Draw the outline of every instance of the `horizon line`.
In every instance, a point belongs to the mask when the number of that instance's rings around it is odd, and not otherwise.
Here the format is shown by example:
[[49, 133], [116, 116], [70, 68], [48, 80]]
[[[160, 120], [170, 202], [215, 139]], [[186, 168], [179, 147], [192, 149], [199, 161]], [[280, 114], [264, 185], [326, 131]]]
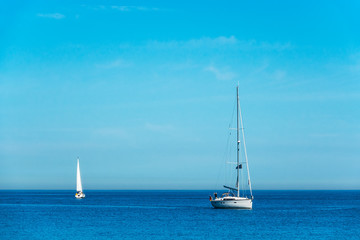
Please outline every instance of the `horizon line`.
[[[226, 189], [86, 189], [88, 190], [84, 190], [84, 192], [89, 191], [226, 191]], [[253, 191], [360, 191], [360, 188], [353, 188], [351, 189], [253, 189]], [[40, 189], [33, 188], [35, 189], [0, 189], [0, 191], [73, 191], [77, 191], [73, 189]]]

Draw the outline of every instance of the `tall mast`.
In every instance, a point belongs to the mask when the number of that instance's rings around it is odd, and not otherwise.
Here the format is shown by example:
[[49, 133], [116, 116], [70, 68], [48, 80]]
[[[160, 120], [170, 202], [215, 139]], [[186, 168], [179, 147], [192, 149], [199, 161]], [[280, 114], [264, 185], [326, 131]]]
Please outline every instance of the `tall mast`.
[[239, 160], [240, 156], [239, 157], [240, 151], [240, 141], [239, 134], [240, 136], [239, 129], [239, 114], [240, 110], [239, 99], [239, 86], [236, 87], [237, 95], [237, 169], [237, 180], [236, 184], [237, 190], [237, 197], [239, 197], [239, 188], [240, 188], [239, 184], [239, 180], [240, 168], [239, 164], [240, 164]]

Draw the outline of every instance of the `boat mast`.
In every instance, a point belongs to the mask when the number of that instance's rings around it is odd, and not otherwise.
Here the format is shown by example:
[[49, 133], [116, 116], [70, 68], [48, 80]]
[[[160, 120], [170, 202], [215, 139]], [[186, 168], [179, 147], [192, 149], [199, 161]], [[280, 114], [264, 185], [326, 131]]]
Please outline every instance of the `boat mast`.
[[240, 170], [239, 161], [240, 155], [239, 157], [240, 152], [240, 148], [239, 127], [239, 112], [240, 108], [239, 103], [239, 86], [236, 87], [237, 95], [237, 168], [236, 166], [237, 172], [237, 180], [236, 184], [237, 192], [237, 197], [239, 197], [239, 178]]
[[247, 154], [246, 147], [244, 132], [244, 130], [242, 118], [241, 111], [240, 103], [238, 100], [238, 104], [240, 115], [241, 127], [242, 131], [242, 135], [244, 146], [244, 152], [246, 164], [248, 179], [248, 183], [251, 196], [251, 198], [253, 198], [252, 191], [251, 183], [250, 178], [250, 174], [249, 170]]

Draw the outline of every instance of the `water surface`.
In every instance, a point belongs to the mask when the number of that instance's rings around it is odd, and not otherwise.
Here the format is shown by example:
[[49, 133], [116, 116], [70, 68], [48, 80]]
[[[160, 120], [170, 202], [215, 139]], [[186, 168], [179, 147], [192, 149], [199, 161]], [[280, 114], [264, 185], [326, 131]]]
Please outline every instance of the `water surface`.
[[213, 209], [207, 198], [213, 191], [86, 191], [86, 199], [75, 199], [73, 191], [8, 191], [2, 190], [0, 194], [0, 239], [71, 239], [75, 238], [90, 239], [234, 239], [360, 239], [360, 191], [254, 191], [255, 198], [252, 210], [235, 210]]

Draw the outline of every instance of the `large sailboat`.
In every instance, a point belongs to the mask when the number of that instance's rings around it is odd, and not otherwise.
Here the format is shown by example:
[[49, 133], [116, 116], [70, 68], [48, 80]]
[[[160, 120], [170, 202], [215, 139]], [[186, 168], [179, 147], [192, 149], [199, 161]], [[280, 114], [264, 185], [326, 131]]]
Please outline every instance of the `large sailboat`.
[[76, 191], [75, 197], [79, 199], [84, 198], [85, 198], [85, 194], [83, 192], [81, 179], [80, 170], [79, 161], [79, 157], [77, 160], [77, 174], [76, 185], [76, 189], [77, 193]]
[[[216, 192], [214, 195], [214, 199], [211, 195], [210, 198], [210, 202], [214, 208], [221, 208], [244, 209], [252, 209], [253, 198], [248, 163], [243, 125], [240, 105], [239, 96], [239, 88], [237, 85], [236, 89], [237, 101], [237, 129], [236, 127], [237, 135], [237, 151], [236, 153], [237, 157], [236, 168], [237, 175], [235, 187], [231, 187], [224, 185], [229, 191], [223, 194], [222, 196], [218, 197]], [[243, 163], [246, 165], [247, 184], [249, 189], [250, 196], [246, 196], [244, 192], [240, 188], [240, 173], [243, 169]], [[240, 143], [241, 145], [240, 136], [240, 129], [242, 133], [242, 141], [244, 148], [244, 157], [246, 162], [240, 162]], [[243, 192], [243, 194], [239, 193]]]

